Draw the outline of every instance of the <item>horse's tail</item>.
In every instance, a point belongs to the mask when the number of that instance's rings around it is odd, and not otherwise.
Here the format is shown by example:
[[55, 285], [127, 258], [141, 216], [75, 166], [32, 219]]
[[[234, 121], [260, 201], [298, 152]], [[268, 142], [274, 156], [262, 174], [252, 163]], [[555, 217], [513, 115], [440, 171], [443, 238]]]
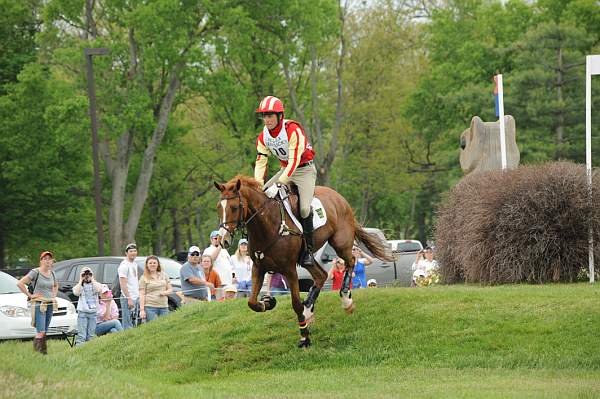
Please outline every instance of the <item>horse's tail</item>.
[[355, 238], [359, 241], [365, 244], [368, 249], [376, 258], [387, 261], [392, 261], [393, 259], [391, 251], [387, 250], [385, 244], [375, 235], [369, 233], [363, 229], [363, 227], [356, 223], [355, 228]]

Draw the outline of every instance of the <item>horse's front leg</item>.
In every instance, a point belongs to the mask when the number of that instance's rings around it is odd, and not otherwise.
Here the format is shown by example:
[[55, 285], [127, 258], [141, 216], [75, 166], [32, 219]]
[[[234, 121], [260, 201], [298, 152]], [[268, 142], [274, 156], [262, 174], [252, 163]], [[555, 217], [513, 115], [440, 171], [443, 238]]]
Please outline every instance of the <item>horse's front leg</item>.
[[264, 281], [265, 271], [261, 268], [255, 263], [252, 269], [252, 290], [250, 295], [248, 299], [248, 306], [256, 312], [263, 312], [272, 309], [275, 305], [275, 301], [265, 300], [258, 301], [258, 295], [262, 287]]
[[297, 315], [300, 333], [301, 337], [297, 347], [304, 348], [310, 346], [309, 329], [309, 325], [304, 314], [304, 305], [301, 300], [300, 295], [299, 284], [296, 270], [294, 266], [289, 272], [285, 273], [285, 276], [288, 281], [291, 293], [292, 307]]

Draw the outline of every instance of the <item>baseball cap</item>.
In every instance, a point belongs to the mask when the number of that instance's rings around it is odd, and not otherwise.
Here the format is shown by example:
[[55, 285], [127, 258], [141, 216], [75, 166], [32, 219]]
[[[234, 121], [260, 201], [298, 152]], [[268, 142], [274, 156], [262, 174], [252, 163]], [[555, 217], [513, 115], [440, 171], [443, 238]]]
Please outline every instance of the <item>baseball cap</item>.
[[101, 284], [101, 291], [99, 292], [104, 293], [111, 291], [109, 287], [105, 284]]
[[192, 254], [190, 253], [196, 252], [201, 253], [200, 248], [197, 246], [191, 246], [188, 251], [188, 254]]
[[246, 244], [248, 244], [248, 240], [244, 238], [243, 238], [239, 240], [239, 245]]
[[45, 251], [41, 252], [39, 259], [41, 260], [46, 256], [50, 256], [53, 260], [54, 258], [53, 253], [49, 251]]
[[215, 237], [220, 236], [220, 234], [218, 230], [214, 230], [216, 231], [212, 231], [210, 234], [210, 237], [211, 239]]
[[369, 279], [367, 282], [367, 284], [368, 286], [372, 284], [377, 285], [377, 283], [376, 279]]
[[125, 248], [125, 252], [129, 251], [131, 249], [137, 249], [137, 247], [136, 243], [130, 243], [128, 244], [127, 244]]
[[90, 272], [93, 276], [93, 273], [90, 267], [83, 267], [80, 273], [80, 275], [82, 275], [86, 272]]
[[224, 292], [237, 292], [237, 288], [233, 285], [231, 284], [224, 287]]

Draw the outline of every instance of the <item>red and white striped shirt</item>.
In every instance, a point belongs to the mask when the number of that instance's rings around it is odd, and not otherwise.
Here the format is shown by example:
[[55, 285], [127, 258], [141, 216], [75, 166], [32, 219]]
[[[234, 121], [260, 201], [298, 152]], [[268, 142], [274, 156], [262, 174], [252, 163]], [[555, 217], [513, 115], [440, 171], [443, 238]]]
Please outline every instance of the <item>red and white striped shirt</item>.
[[276, 128], [270, 131], [265, 126], [256, 141], [257, 155], [255, 170], [255, 179], [264, 184], [265, 173], [267, 169], [268, 157], [269, 152], [276, 156], [280, 161], [281, 167], [285, 169], [279, 178], [279, 182], [283, 184], [287, 184], [290, 178], [298, 166], [302, 165], [314, 159], [314, 152], [300, 124], [292, 120], [283, 120]]

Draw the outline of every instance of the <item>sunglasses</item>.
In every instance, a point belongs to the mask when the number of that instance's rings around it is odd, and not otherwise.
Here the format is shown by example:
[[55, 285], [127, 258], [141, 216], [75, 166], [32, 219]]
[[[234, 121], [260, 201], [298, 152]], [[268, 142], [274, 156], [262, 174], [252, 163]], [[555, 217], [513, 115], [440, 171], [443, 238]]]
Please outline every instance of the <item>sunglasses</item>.
[[83, 273], [82, 272], [82, 276], [91, 276], [93, 275], [92, 272], [87, 271]]
[[190, 256], [198, 256], [201, 254], [198, 252], [194, 252], [190, 253]]

